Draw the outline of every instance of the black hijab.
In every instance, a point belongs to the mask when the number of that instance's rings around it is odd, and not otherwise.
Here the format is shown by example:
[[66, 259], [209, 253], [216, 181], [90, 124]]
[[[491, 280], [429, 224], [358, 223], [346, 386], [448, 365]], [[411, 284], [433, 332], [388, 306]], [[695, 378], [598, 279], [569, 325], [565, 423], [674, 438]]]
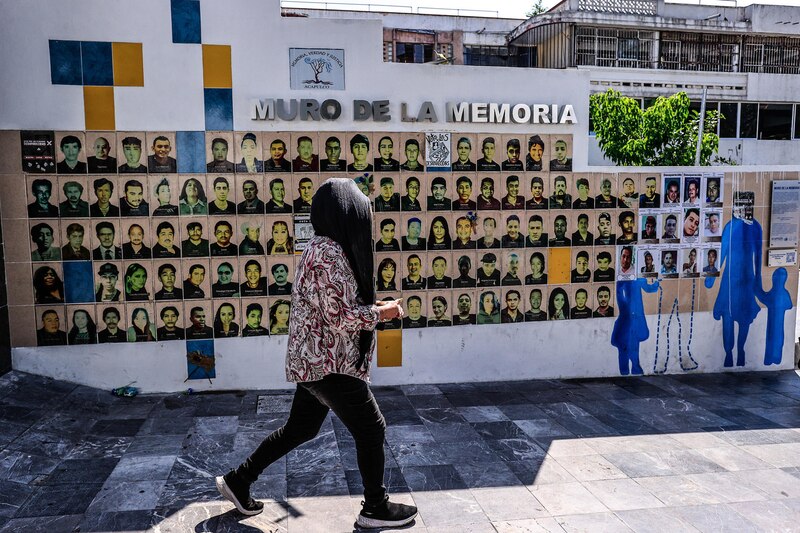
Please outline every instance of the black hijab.
[[[311, 222], [316, 235], [327, 237], [335, 241], [342, 247], [352, 269], [358, 289], [358, 299], [362, 305], [370, 305], [375, 302], [373, 245], [372, 241], [372, 223], [371, 202], [350, 178], [330, 178], [321, 185], [313, 197], [311, 209]], [[372, 330], [361, 330], [359, 341], [359, 360], [355, 368], [360, 368], [364, 363], [370, 350], [374, 333]]]

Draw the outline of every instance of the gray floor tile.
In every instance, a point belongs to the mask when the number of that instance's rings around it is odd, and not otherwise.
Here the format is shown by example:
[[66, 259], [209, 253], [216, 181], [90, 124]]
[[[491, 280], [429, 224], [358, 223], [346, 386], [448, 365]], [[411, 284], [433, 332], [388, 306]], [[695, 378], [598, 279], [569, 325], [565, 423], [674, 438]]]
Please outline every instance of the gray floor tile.
[[736, 506], [727, 504], [719, 504], [715, 505], [702, 505], [673, 508], [674, 513], [684, 522], [704, 533], [755, 533], [760, 530], [757, 526], [735, 511]]

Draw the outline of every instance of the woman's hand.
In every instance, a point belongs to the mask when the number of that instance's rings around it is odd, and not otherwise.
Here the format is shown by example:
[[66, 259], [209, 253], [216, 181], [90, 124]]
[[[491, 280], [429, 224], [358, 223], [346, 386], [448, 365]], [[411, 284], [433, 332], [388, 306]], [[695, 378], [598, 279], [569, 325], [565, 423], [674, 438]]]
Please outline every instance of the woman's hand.
[[402, 319], [405, 315], [404, 311], [401, 305], [403, 298], [389, 301], [378, 301], [374, 304], [377, 306], [379, 313], [379, 318], [383, 323], [398, 318]]

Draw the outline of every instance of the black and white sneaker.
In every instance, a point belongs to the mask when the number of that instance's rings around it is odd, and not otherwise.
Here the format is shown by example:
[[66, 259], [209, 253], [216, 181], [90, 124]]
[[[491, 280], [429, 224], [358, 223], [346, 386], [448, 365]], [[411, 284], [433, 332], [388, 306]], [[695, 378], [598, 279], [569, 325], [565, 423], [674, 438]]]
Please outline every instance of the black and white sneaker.
[[221, 495], [235, 505], [236, 509], [242, 514], [250, 516], [257, 515], [263, 511], [263, 503], [251, 498], [249, 492], [249, 485], [241, 481], [232, 471], [224, 476], [219, 476], [215, 478], [217, 488]]
[[408, 524], [414, 520], [418, 513], [417, 507], [391, 502], [387, 499], [379, 505], [374, 507], [369, 507], [364, 504], [356, 522], [359, 527], [366, 528], [397, 527]]

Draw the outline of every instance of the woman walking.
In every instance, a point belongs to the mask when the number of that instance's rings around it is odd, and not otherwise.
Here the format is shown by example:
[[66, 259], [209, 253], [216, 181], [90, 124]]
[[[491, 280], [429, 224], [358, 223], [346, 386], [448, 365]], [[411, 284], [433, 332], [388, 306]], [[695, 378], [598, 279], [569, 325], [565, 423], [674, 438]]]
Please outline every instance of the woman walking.
[[315, 233], [300, 259], [293, 288], [286, 365], [287, 379], [297, 385], [289, 417], [285, 425], [268, 436], [244, 463], [225, 475], [215, 478], [218, 489], [242, 514], [253, 515], [262, 512], [263, 504], [250, 498], [250, 487], [266, 467], [299, 445], [316, 437], [329, 410], [333, 410], [353, 435], [356, 445], [358, 464], [364, 487], [364, 504], [357, 520], [359, 526], [369, 528], [401, 526], [410, 523], [418, 513], [416, 507], [390, 502], [383, 482], [385, 421], [368, 385], [370, 363], [374, 346], [374, 330], [378, 322], [401, 318], [404, 313], [399, 300], [371, 304], [375, 299], [371, 234], [372, 218], [369, 199], [363, 195], [353, 181], [345, 178], [331, 178], [322, 185], [314, 196], [311, 209], [311, 220]]

